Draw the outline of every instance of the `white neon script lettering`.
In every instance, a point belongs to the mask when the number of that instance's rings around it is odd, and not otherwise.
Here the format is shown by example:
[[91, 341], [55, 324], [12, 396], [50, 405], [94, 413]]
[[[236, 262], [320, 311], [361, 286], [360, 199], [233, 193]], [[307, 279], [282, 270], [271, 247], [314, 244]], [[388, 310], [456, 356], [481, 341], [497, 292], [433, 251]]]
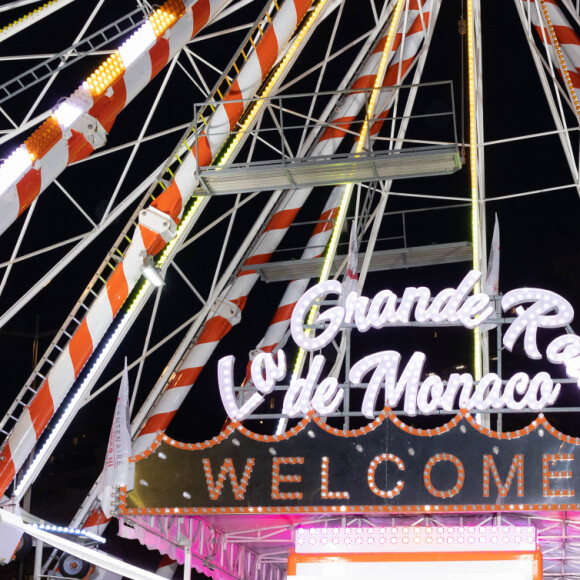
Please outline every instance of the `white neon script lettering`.
[[502, 300], [502, 309], [506, 311], [515, 306], [528, 302], [534, 303], [526, 309], [521, 306], [516, 307], [517, 318], [508, 328], [503, 338], [503, 345], [511, 351], [518, 337], [525, 332], [524, 339], [524, 346], [527, 356], [532, 359], [538, 359], [542, 358], [537, 346], [537, 328], [558, 328], [566, 326], [573, 320], [574, 313], [571, 305], [566, 299], [551, 291], [533, 288], [513, 290], [505, 294]]
[[471, 330], [486, 320], [493, 312], [489, 296], [482, 293], [468, 296], [481, 276], [480, 272], [470, 271], [456, 289], [450, 288], [442, 290], [431, 301], [431, 292], [427, 287], [406, 288], [397, 307], [397, 296], [389, 290], [384, 290], [378, 293], [371, 299], [353, 292], [346, 299], [345, 306], [333, 306], [318, 315], [317, 322], [327, 322], [328, 326], [317, 336], [312, 336], [304, 328], [305, 317], [315, 303], [329, 294], [342, 295], [342, 285], [337, 281], [325, 281], [314, 286], [305, 293], [297, 303], [292, 315], [291, 328], [293, 338], [297, 345], [308, 350], [317, 350], [327, 345], [335, 338], [343, 323], [354, 323], [360, 332], [365, 332], [371, 328], [379, 329], [387, 325], [402, 325], [410, 323], [412, 312], [417, 322], [458, 322]]
[[[374, 418], [379, 391], [384, 388], [384, 404], [395, 408], [402, 399], [406, 415], [414, 416], [419, 412], [426, 415], [438, 409], [452, 411], [458, 392], [460, 406], [469, 410], [483, 411], [497, 408], [521, 409], [525, 407], [537, 411], [554, 402], [560, 391], [560, 384], [554, 384], [547, 372], [541, 372], [530, 378], [526, 373], [520, 372], [512, 376], [504, 386], [500, 378], [494, 372], [484, 375], [475, 390], [473, 375], [453, 373], [446, 383], [437, 375], [431, 375], [420, 383], [426, 358], [425, 353], [415, 352], [400, 373], [401, 354], [395, 351], [383, 351], [363, 358], [352, 367], [348, 377], [352, 385], [366, 388], [361, 410], [364, 416], [370, 419]], [[337, 410], [344, 396], [344, 390], [332, 376], [321, 380], [322, 370], [326, 361], [324, 355], [317, 355], [310, 366], [306, 377], [292, 380], [284, 400], [282, 413], [290, 417], [305, 414], [312, 409], [322, 416]], [[275, 384], [267, 380], [255, 386], [260, 389], [240, 408], [236, 405], [233, 389], [233, 357], [229, 356], [220, 360], [219, 386], [224, 406], [230, 417], [237, 420], [243, 420], [265, 400], [261, 394], [269, 394]], [[252, 373], [263, 367], [272, 369], [271, 378], [284, 378], [285, 374], [280, 365], [283, 355], [283, 351], [278, 351], [278, 365], [274, 361], [271, 354], [263, 353], [261, 359], [252, 361]], [[371, 373], [368, 385], [363, 385], [363, 378]]]
[[233, 371], [234, 357], [230, 355], [218, 360], [218, 382], [220, 395], [225, 409], [229, 417], [235, 420], [243, 420], [257, 408], [265, 399], [261, 394], [270, 394], [278, 381], [282, 380], [286, 374], [286, 358], [283, 351], [279, 349], [276, 362], [270, 353], [260, 353], [253, 359], [251, 367], [251, 375], [254, 386], [257, 390], [240, 409], [236, 401], [233, 388], [234, 384]]
[[[540, 372], [531, 378], [524, 372], [515, 373], [505, 384], [494, 372], [484, 375], [475, 390], [473, 377], [467, 373], [452, 373], [446, 383], [438, 375], [432, 374], [421, 382], [426, 359], [423, 353], [415, 352], [400, 373], [401, 356], [397, 351], [388, 350], [366, 356], [352, 366], [349, 376], [350, 383], [366, 389], [362, 404], [362, 414], [370, 419], [374, 417], [380, 389], [384, 389], [384, 404], [394, 407], [403, 399], [404, 412], [410, 415], [431, 413], [438, 409], [451, 411], [457, 399], [461, 407], [482, 411], [493, 408], [528, 409], [538, 411], [556, 400], [561, 388], [546, 372]], [[329, 294], [342, 295], [342, 285], [337, 281], [322, 282], [307, 291], [297, 303], [291, 318], [291, 332], [297, 345], [309, 351], [319, 350], [330, 343], [345, 324], [354, 324], [360, 332], [391, 325], [408, 325], [413, 315], [416, 322], [459, 323], [470, 330], [485, 322], [493, 312], [488, 294], [470, 294], [480, 278], [480, 272], [470, 271], [457, 287], [444, 289], [432, 298], [429, 288], [406, 287], [400, 299], [390, 290], [379, 291], [372, 299], [352, 292], [339, 304], [319, 313], [316, 322], [325, 324], [317, 335], [313, 330], [304, 328], [306, 315], [314, 304]], [[516, 319], [508, 326], [502, 342], [510, 352], [522, 334], [526, 355], [533, 359], [542, 359], [537, 343], [538, 328], [559, 328], [571, 323], [574, 312], [569, 302], [554, 292], [531, 287], [509, 291], [501, 300], [504, 312], [516, 306]], [[218, 383], [224, 407], [232, 419], [242, 420], [254, 411], [274, 389], [276, 383], [286, 377], [286, 361], [283, 351], [279, 350], [275, 359], [270, 353], [260, 353], [252, 360], [251, 375], [256, 391], [240, 408], [235, 400], [233, 382], [233, 356], [225, 357], [218, 362]], [[314, 357], [305, 378], [292, 379], [284, 400], [283, 413], [291, 417], [306, 413], [312, 409], [324, 416], [338, 409], [345, 392], [334, 377], [321, 378], [326, 358], [320, 354]], [[564, 365], [567, 375], [580, 385], [580, 336], [565, 334], [552, 340], [546, 350], [546, 357], [551, 363]], [[368, 385], [362, 382], [368, 374]]]

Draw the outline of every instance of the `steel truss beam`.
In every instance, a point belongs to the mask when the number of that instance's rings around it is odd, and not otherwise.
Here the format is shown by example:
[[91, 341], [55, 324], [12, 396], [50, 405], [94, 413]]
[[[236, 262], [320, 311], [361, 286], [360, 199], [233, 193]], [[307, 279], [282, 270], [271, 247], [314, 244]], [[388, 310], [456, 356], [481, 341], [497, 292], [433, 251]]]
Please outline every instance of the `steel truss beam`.
[[[269, 520], [267, 516], [237, 516], [233, 518], [226, 516], [208, 517], [153, 515], [124, 517], [119, 520], [119, 536], [137, 540], [151, 549], [156, 549], [183, 564], [185, 547], [191, 543], [194, 569], [207, 575], [219, 568], [237, 580], [276, 580], [284, 578], [289, 551], [294, 545], [294, 534], [297, 527], [334, 527], [446, 526], [535, 526], [539, 545], [543, 555], [543, 577], [558, 580], [580, 578], [580, 512], [528, 512], [510, 513], [490, 512], [481, 514], [429, 514], [386, 516], [296, 516], [284, 523]], [[247, 576], [242, 571], [252, 561], [253, 567], [245, 569]]]

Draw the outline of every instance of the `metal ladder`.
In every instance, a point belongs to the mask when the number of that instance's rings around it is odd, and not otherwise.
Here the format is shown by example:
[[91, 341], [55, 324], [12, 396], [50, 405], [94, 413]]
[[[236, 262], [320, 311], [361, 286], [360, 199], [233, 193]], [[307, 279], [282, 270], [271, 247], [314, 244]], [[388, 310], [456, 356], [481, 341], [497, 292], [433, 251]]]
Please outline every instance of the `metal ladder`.
[[41, 63], [0, 85], [0, 104], [10, 99], [24, 91], [48, 78], [57, 72], [73, 64], [81, 59], [136, 28], [142, 23], [144, 12], [140, 7], [63, 51], [45, 60]]

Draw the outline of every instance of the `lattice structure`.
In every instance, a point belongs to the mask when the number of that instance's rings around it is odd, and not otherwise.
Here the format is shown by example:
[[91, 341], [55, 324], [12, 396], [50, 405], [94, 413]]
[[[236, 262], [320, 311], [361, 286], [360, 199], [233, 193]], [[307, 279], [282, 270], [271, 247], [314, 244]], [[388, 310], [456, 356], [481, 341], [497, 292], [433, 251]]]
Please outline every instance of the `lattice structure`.
[[[379, 516], [351, 517], [321, 517], [297, 519], [285, 524], [250, 517], [246, 522], [230, 518], [210, 520], [205, 520], [187, 516], [158, 516], [126, 517], [121, 520], [120, 534], [125, 537], [136, 539], [151, 549], [156, 549], [183, 563], [183, 544], [192, 540], [192, 552], [196, 560], [195, 568], [217, 580], [226, 577], [229, 572], [237, 578], [267, 579], [282, 577], [286, 568], [288, 551], [295, 546], [297, 529], [305, 530], [324, 527], [349, 529], [354, 532], [358, 528], [374, 528], [398, 526], [412, 528], [467, 526], [479, 527], [508, 526], [532, 526], [536, 531], [539, 544], [543, 557], [543, 573], [545, 578], [578, 578], [580, 574], [580, 515], [576, 512], [562, 512], [544, 513], [533, 512], [516, 514], [491, 513], [480, 515], [429, 515], [385, 517]], [[255, 562], [252, 576], [247, 576], [238, 567], [249, 561]]]

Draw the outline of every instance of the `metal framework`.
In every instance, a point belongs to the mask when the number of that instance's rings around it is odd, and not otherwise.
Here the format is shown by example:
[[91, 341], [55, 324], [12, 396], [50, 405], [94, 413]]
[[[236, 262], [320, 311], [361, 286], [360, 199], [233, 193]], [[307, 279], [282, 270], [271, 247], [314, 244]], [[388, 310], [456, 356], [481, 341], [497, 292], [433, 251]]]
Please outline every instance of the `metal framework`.
[[[347, 251], [327, 258], [324, 250], [343, 233], [335, 226], [347, 213], [360, 241], [360, 285], [375, 285], [402, 269], [437, 265], [451, 275], [464, 271], [467, 259], [486, 271], [486, 217], [505, 206], [522, 213], [540, 196], [550, 206], [569, 203], [569, 191], [580, 194], [579, 112], [576, 52], [580, 13], [577, 0], [515, 0], [491, 15], [479, 0], [466, 0], [467, 35], [464, 68], [459, 65], [460, 36], [446, 72], [440, 18], [456, 27], [445, 0], [277, 0], [229, 0], [202, 2], [171, 0], [154, 11], [142, 2], [102, 0], [82, 3], [60, 0], [51, 9], [23, 21], [23, 3], [13, 2], [1, 13], [15, 20], [2, 37], [0, 104], [0, 142], [6, 163], [0, 167], [0, 223], [4, 243], [0, 249], [0, 327], [12, 332], [38, 310], [56, 330], [29, 372], [14, 342], [4, 348], [2, 363], [14, 388], [1, 409], [2, 489], [17, 502], [27, 493], [83, 405], [102, 413], [99, 401], [121, 375], [116, 354], [127, 354], [134, 388], [132, 430], [137, 450], [145, 448], [158, 429], [166, 429], [192, 389], [205, 392], [209, 406], [220, 406], [214, 388], [215, 363], [230, 330], [240, 359], [250, 350], [274, 351], [287, 340], [290, 308], [319, 275], [341, 276]], [[180, 541], [193, 540], [200, 567], [223, 566], [234, 578], [281, 579], [295, 522], [266, 530], [232, 531], [210, 520], [156, 517], [123, 523], [123, 535], [149, 542], [181, 562]], [[518, 49], [518, 65], [537, 80], [533, 109], [548, 111], [538, 121], [487, 130], [498, 101], [488, 108], [484, 67], [491, 54], [482, 21], [495, 23], [506, 16], [511, 40]], [[540, 529], [546, 577], [577, 577], [577, 514], [462, 516], [476, 525], [501, 519], [511, 525], [526, 517]], [[559, 153], [557, 170], [536, 180], [494, 180], [495, 151], [524, 149], [530, 142]], [[467, 361], [475, 373], [502, 368], [501, 350], [493, 357], [487, 336], [477, 335], [474, 360]], [[73, 518], [73, 524], [104, 529], [107, 523], [99, 513], [95, 485]], [[438, 98], [423, 98], [430, 70], [460, 104], [437, 108]], [[140, 276], [149, 255], [167, 282], [158, 291]], [[138, 40], [124, 42], [146, 11], [146, 49], [134, 55]], [[349, 340], [335, 347], [334, 374], [343, 376], [349, 362]], [[36, 30], [48, 23], [62, 31], [62, 38], [45, 49]], [[378, 519], [354, 518], [328, 525], [380, 525]], [[281, 418], [277, 409], [254, 416], [255, 421]], [[73, 122], [64, 118], [67, 106], [81, 107]], [[521, 164], [521, 173], [534, 170], [531, 162]], [[53, 93], [72, 96], [58, 104]], [[471, 170], [468, 187], [460, 179]]]
[[[283, 578], [288, 560], [288, 552], [294, 545], [296, 528], [307, 529], [311, 527], [341, 527], [356, 528], [402, 526], [519, 526], [526, 525], [535, 527], [539, 545], [543, 555], [543, 577], [548, 578], [577, 578], [580, 573], [580, 521], [576, 512], [563, 512], [547, 513], [534, 512], [513, 514], [492, 513], [477, 515], [456, 515], [440, 514], [397, 516], [317, 516], [293, 519], [285, 522], [259, 523], [256, 519], [245, 522], [226, 517], [222, 519], [202, 519], [191, 516], [161, 516], [123, 517], [120, 524], [120, 534], [124, 537], [134, 539], [175, 559], [182, 563], [187, 546], [191, 546], [195, 569], [209, 576], [216, 569], [237, 578], [260, 579]], [[207, 555], [212, 553], [213, 557], [208, 559]]]

